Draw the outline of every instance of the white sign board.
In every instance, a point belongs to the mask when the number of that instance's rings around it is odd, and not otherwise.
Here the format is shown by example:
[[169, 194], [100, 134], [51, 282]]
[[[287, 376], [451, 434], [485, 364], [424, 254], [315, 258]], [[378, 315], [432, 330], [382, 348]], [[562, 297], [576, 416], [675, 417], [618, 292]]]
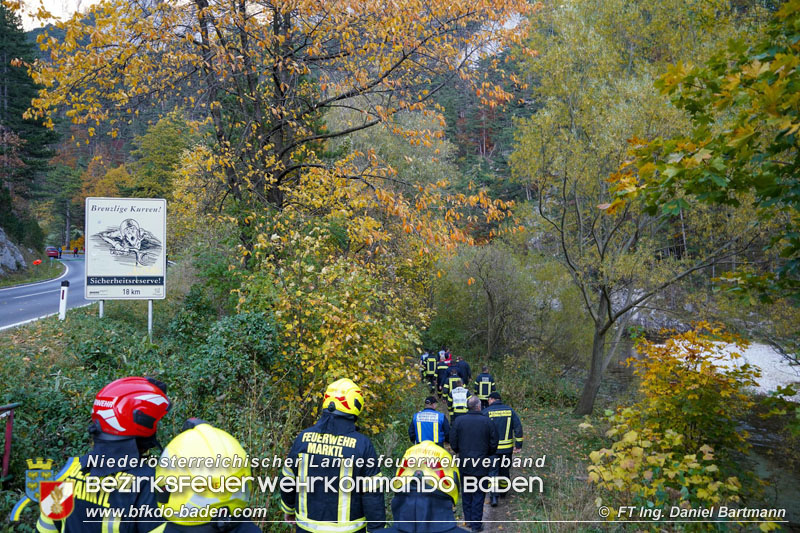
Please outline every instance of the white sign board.
[[166, 199], [114, 198], [87, 198], [85, 222], [85, 270], [86, 274], [85, 299], [164, 299], [166, 294]]

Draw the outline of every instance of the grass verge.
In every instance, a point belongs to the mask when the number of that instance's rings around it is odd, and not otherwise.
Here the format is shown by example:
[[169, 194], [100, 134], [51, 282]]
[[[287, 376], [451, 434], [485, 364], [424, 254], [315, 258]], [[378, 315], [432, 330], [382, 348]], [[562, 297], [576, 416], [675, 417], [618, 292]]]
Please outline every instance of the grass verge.
[[498, 531], [521, 532], [606, 531], [610, 524], [574, 523], [578, 521], [599, 520], [595, 503], [596, 494], [593, 486], [587, 482], [586, 467], [589, 453], [602, 446], [603, 442], [598, 434], [581, 432], [578, 427], [582, 420], [572, 415], [571, 408], [544, 406], [519, 410], [524, 430], [524, 446], [521, 457], [544, 458], [544, 467], [512, 471], [512, 476], [539, 476], [542, 480], [543, 493], [536, 491], [515, 494], [502, 500], [494, 519], [516, 521], [515, 523], [499, 524], [492, 528]]
[[56, 278], [63, 274], [65, 270], [64, 264], [58, 261], [48, 259], [43, 261], [41, 265], [31, 265], [26, 269], [20, 272], [7, 273], [0, 275], [0, 288], [48, 280]]

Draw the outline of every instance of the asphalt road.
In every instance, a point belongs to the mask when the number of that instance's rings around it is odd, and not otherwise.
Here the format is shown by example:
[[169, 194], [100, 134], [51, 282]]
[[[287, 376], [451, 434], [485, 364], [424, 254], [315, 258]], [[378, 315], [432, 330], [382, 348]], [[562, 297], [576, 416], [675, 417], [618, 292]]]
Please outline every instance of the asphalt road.
[[0, 289], [0, 330], [4, 329], [50, 315], [58, 313], [61, 282], [67, 279], [70, 283], [67, 301], [68, 308], [72, 308], [85, 305], [94, 302], [84, 299], [84, 290], [85, 280], [84, 273], [85, 265], [83, 256], [74, 259], [65, 257], [61, 260], [67, 268], [66, 273], [56, 280], [46, 281], [25, 285]]

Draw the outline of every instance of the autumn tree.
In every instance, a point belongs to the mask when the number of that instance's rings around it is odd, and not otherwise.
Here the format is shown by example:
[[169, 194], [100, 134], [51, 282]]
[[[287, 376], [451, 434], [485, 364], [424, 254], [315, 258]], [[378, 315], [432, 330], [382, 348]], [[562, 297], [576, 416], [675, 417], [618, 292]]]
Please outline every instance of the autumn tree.
[[181, 114], [176, 112], [162, 118], [142, 135], [134, 138], [133, 143], [134, 148], [131, 152], [133, 160], [128, 166], [129, 176], [118, 184], [122, 195], [136, 197], [156, 197], [171, 200], [175, 178], [183, 153], [198, 141], [196, 133]]
[[[688, 221], [679, 208], [652, 217], [640, 204], [630, 203], [623, 209], [603, 211], [598, 207], [613, 201], [607, 178], [627, 160], [628, 139], [681, 131], [686, 119], [654, 90], [652, 74], [654, 67], [705, 47], [704, 30], [714, 20], [715, 6], [700, 7], [677, 0], [662, 5], [638, 2], [584, 0], [542, 9], [535, 21], [530, 44], [542, 54], [528, 59], [528, 77], [537, 81], [533, 91], [539, 108], [529, 119], [519, 122], [516, 152], [511, 156], [514, 173], [537, 195], [532, 205], [553, 252], [559, 257], [582, 295], [583, 305], [594, 327], [589, 373], [575, 413], [591, 413], [604, 371], [615, 356], [633, 310], [670, 285], [748, 245], [751, 239], [742, 239], [743, 223], [730, 232], [719, 231], [711, 240], [686, 242], [686, 227], [695, 228], [699, 222]], [[722, 35], [733, 27], [718, 22]], [[718, 227], [723, 228], [724, 214], [719, 214]]]
[[95, 179], [88, 181], [84, 181], [80, 196], [85, 200], [86, 197], [126, 197], [130, 195], [122, 192], [134, 187], [131, 176], [124, 164], [119, 166], [110, 168], [103, 174]]
[[[330, 172], [374, 187], [392, 173], [375, 157], [351, 158], [349, 153], [333, 160], [323, 160], [318, 153], [322, 142], [392, 121], [399, 111], [425, 111], [434, 95], [456, 76], [470, 78], [470, 64], [519, 34], [521, 24], [511, 24], [528, 6], [520, 0], [472, 0], [456, 3], [442, 1], [389, 3], [337, 0], [328, 2], [241, 0], [232, 3], [204, 0], [183, 3], [159, 2], [143, 7], [135, 2], [108, 0], [58, 26], [66, 32], [62, 41], [45, 34], [38, 38], [50, 61], [39, 61], [33, 70], [34, 78], [46, 87], [34, 101], [31, 114], [49, 121], [60, 108], [75, 122], [85, 124], [91, 134], [107, 132], [114, 136], [121, 124], [148, 103], [178, 102], [193, 116], [210, 124], [214, 144], [205, 166], [209, 172], [218, 171], [226, 193], [243, 207], [239, 220], [244, 244], [252, 246], [252, 233], [246, 230], [249, 210], [265, 207], [283, 209], [288, 194], [308, 172]], [[345, 124], [332, 128], [324, 123], [325, 114], [334, 109], [353, 109], [357, 114]], [[404, 132], [421, 143], [429, 142], [430, 133], [422, 129]]]
[[[399, 113], [394, 120], [395, 124], [382, 124], [370, 129], [358, 131], [332, 141], [328, 145], [329, 153], [323, 153], [323, 157], [336, 158], [343, 153], [354, 152], [360, 154], [373, 154], [394, 170], [393, 181], [388, 181], [383, 186], [403, 189], [406, 184], [430, 184], [452, 179], [459, 171], [454, 163], [456, 147], [446, 136], [442, 118], [419, 112]], [[353, 110], [337, 110], [326, 115], [326, 123], [332, 128], [343, 127], [361, 113]], [[429, 132], [430, 139], [425, 144], [409, 138], [404, 133], [411, 130]]]
[[[436, 150], [441, 141], [432, 107], [433, 95], [454, 78], [471, 79], [473, 62], [514, 38], [522, 28], [513, 18], [527, 9], [526, 2], [473, 0], [457, 4], [437, 0], [425, 3], [262, 1], [167, 3], [148, 4], [147, 10], [132, 2], [108, 0], [59, 26], [66, 33], [62, 41], [46, 34], [39, 39], [48, 60], [37, 63], [33, 74], [46, 86], [30, 111], [47, 119], [62, 111], [91, 135], [119, 135], [119, 128], [153, 103], [164, 114], [179, 107], [205, 137], [180, 155], [170, 213], [179, 241], [209, 222], [236, 226], [247, 268], [229, 265], [240, 277], [239, 311], [275, 314], [283, 356], [271, 369], [281, 393], [307, 417], [318, 404], [318, 393], [333, 376], [365, 377], [370, 368], [370, 398], [388, 398], [411, 383], [402, 358], [414, 348], [427, 317], [423, 303], [432, 252], [442, 245], [465, 239], [459, 207], [485, 211], [488, 220], [498, 221], [504, 208], [481, 191], [451, 197], [444, 190], [446, 173], [425, 161], [430, 174], [420, 180], [415, 163], [383, 154], [355, 135], [378, 127], [383, 139]], [[143, 159], [136, 155], [129, 172], [137, 180], [136, 165]], [[389, 407], [372, 402], [377, 414]], [[384, 421], [375, 418], [369, 425], [377, 429]]]
[[658, 81], [658, 86], [677, 108], [684, 110], [691, 116], [691, 124], [681, 134], [648, 139], [636, 148], [635, 172], [620, 175], [615, 185], [616, 203], [644, 196], [651, 212], [656, 213], [678, 206], [687, 206], [687, 197], [707, 206], [730, 206], [756, 212], [761, 223], [773, 225], [774, 233], [764, 252], [773, 256], [766, 264], [751, 264], [729, 278], [737, 289], [747, 288], [767, 298], [800, 298], [800, 150], [800, 108], [798, 94], [800, 87], [800, 42], [800, 2], [793, 0], [782, 4], [758, 39], [750, 44], [740, 39], [699, 64], [678, 63], [667, 69]]

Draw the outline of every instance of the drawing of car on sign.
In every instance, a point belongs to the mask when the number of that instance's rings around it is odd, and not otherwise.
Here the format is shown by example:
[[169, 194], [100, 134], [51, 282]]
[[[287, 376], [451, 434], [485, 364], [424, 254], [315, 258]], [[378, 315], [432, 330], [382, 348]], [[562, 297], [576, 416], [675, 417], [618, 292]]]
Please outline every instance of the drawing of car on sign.
[[112, 227], [91, 236], [96, 241], [102, 241], [109, 245], [109, 253], [114, 257], [115, 261], [125, 264], [133, 264], [137, 266], [148, 266], [156, 263], [162, 251], [162, 243], [150, 232], [140, 227], [139, 223], [135, 219], [129, 218], [122, 221], [118, 228]]

